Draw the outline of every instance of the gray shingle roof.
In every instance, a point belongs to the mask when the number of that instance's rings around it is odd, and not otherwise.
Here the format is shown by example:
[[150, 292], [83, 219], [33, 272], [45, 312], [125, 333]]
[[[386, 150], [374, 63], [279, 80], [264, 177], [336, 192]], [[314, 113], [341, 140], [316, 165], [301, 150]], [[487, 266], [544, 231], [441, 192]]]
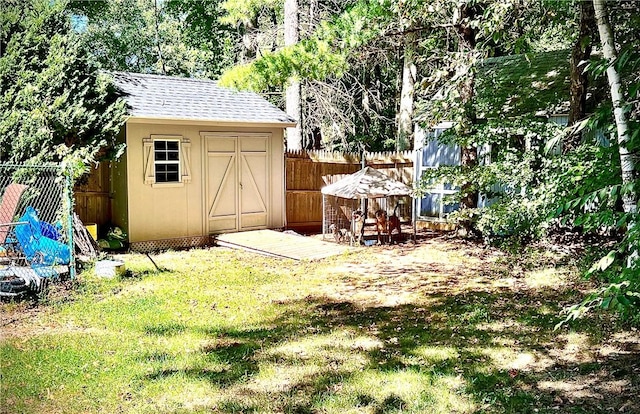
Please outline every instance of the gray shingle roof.
[[129, 114], [133, 117], [164, 119], [177, 119], [188, 120], [269, 124], [282, 124], [286, 126], [297, 122], [292, 118], [256, 93], [237, 91], [218, 86], [215, 81], [199, 79], [121, 72], [112, 72], [115, 85], [123, 95], [128, 107]]

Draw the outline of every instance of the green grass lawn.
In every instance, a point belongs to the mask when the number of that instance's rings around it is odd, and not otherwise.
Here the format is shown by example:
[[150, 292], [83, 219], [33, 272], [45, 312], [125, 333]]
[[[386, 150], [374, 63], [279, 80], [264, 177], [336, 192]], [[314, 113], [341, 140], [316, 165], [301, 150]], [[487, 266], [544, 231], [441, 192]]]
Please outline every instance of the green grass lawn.
[[542, 251], [528, 251], [512, 257], [491, 249], [434, 239], [421, 241], [417, 247], [373, 247], [318, 262], [298, 262], [269, 258], [221, 248], [165, 253], [153, 257], [163, 270], [158, 272], [145, 255], [126, 255], [129, 276], [113, 280], [97, 279], [87, 270], [71, 288], [56, 287], [47, 301], [34, 307], [20, 303], [2, 304], [0, 411], [4, 413], [461, 413], [552, 413], [639, 412], [640, 408], [640, 334], [632, 329], [623, 329], [607, 315], [597, 315], [554, 332], [562, 307], [579, 299], [589, 287], [566, 257]]

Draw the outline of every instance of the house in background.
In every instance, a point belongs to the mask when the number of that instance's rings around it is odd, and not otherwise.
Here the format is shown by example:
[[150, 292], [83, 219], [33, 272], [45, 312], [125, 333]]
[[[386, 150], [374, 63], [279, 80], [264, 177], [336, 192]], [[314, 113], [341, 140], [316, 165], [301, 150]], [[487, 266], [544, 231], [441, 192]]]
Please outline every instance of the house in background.
[[220, 87], [213, 81], [164, 76], [115, 72], [113, 80], [127, 102], [129, 117], [120, 134], [121, 141], [126, 144], [124, 155], [112, 164], [110, 173], [111, 221], [126, 232], [132, 248], [140, 250], [200, 245], [207, 242], [210, 234], [258, 229], [285, 227], [284, 129], [295, 125], [296, 121], [257, 94], [230, 90]]
[[[483, 61], [477, 68], [476, 78], [475, 105], [478, 121], [515, 119], [525, 117], [532, 117], [564, 126], [568, 123], [570, 92], [570, 51], [563, 50], [531, 54], [489, 58]], [[454, 125], [450, 122], [441, 122], [428, 129], [416, 125], [414, 136], [415, 162], [415, 182], [419, 179], [425, 170], [445, 165], [460, 165], [461, 156], [460, 147], [456, 145], [445, 145], [438, 142], [437, 138], [447, 129]], [[418, 219], [435, 221], [444, 220], [446, 214], [456, 210], [458, 205], [445, 205], [444, 200], [447, 195], [455, 193], [457, 190], [448, 185], [439, 185], [421, 199], [416, 199], [415, 209]], [[491, 146], [483, 145], [478, 150], [478, 158], [481, 164], [490, 162]], [[486, 198], [480, 195], [477, 206], [484, 207], [487, 203]], [[589, 96], [587, 105], [594, 106], [597, 97]]]

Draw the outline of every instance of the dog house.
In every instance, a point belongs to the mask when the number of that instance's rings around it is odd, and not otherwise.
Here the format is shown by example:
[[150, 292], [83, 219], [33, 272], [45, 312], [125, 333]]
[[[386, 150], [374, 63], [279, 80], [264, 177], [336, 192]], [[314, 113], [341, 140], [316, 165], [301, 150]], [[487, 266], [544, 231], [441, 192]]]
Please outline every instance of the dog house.
[[[323, 202], [323, 238], [332, 237], [337, 241], [353, 242], [355, 234], [358, 229], [354, 218], [359, 210], [363, 217], [363, 225], [366, 241], [369, 225], [376, 225], [376, 212], [383, 211], [388, 217], [395, 216], [399, 218], [400, 223], [414, 223], [411, 208], [412, 204], [411, 199], [412, 189], [407, 185], [388, 176], [382, 172], [370, 167], [365, 167], [359, 171], [347, 176], [336, 182], [322, 188]], [[391, 241], [390, 231], [387, 235]]]

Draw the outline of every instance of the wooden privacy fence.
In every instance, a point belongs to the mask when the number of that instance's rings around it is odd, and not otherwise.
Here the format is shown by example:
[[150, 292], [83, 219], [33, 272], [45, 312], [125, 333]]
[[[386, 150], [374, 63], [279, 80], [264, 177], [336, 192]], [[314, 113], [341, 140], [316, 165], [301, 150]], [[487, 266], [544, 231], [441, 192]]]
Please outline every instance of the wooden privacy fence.
[[[286, 161], [286, 215], [288, 228], [303, 232], [320, 231], [322, 227], [322, 187], [337, 181], [348, 175], [360, 170], [362, 166], [360, 154], [341, 153], [326, 151], [302, 151], [287, 151], [285, 155]], [[403, 152], [365, 153], [366, 165], [378, 169], [387, 175], [410, 186], [413, 184], [413, 152], [408, 150]]]
[[75, 210], [83, 223], [88, 224], [93, 223], [97, 224], [100, 228], [111, 221], [110, 179], [110, 162], [101, 162], [97, 168], [92, 167], [89, 174], [85, 175], [76, 185], [74, 189]]

